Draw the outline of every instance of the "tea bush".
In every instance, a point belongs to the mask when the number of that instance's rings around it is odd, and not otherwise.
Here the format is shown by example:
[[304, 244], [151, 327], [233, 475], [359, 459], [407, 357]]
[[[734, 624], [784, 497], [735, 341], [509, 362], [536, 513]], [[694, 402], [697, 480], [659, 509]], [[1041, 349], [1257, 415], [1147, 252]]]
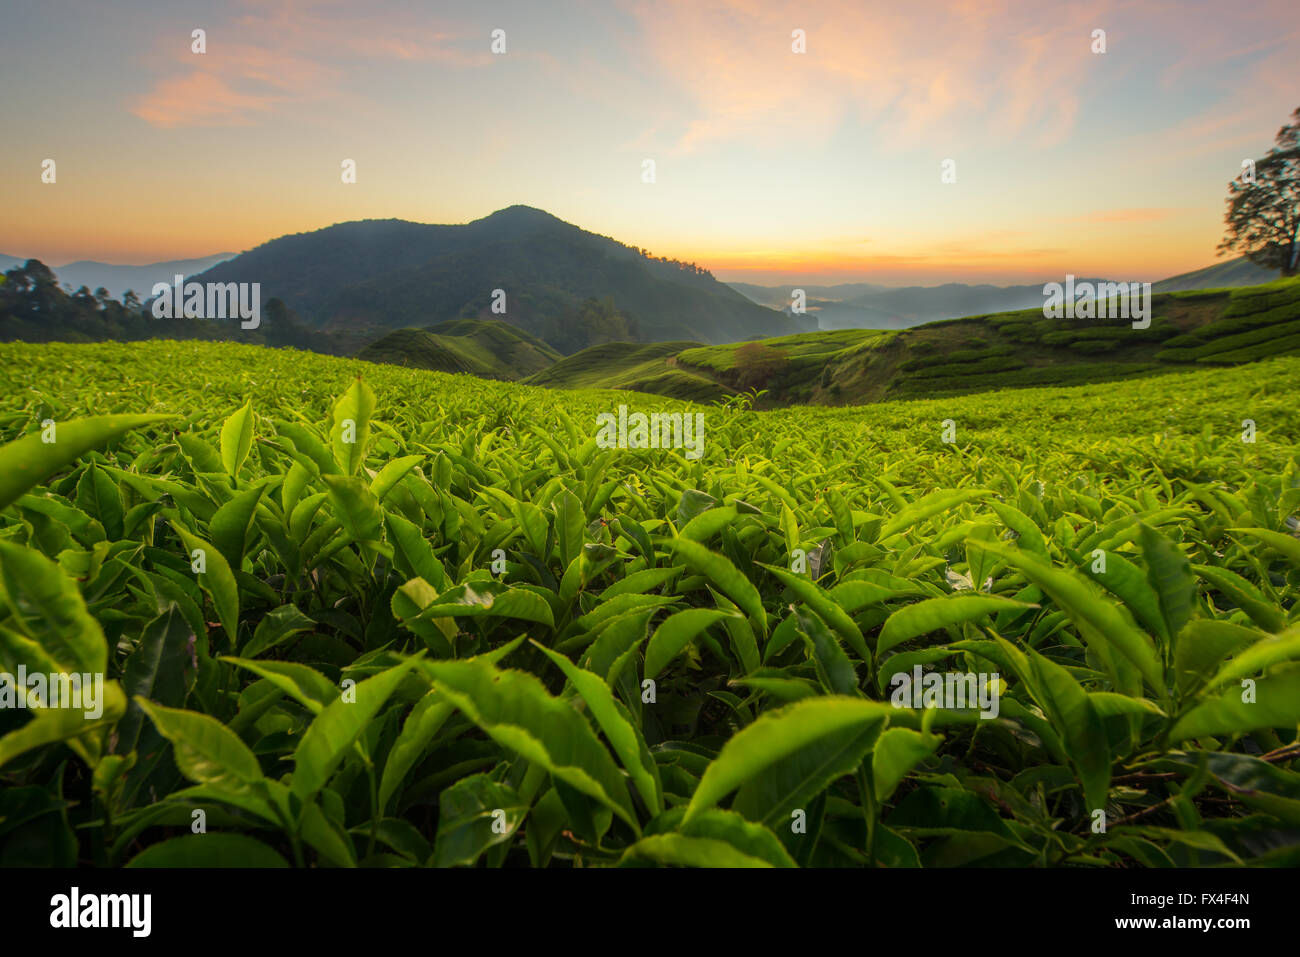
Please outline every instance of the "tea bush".
[[[394, 866], [545, 865], [884, 866], [1032, 865], [1149, 866], [1300, 863], [1300, 643], [1295, 597], [1300, 586], [1298, 358], [1122, 382], [830, 409], [753, 412], [744, 405], [690, 406], [636, 393], [557, 391], [231, 344], [0, 345], [0, 672], [104, 677], [97, 715], [9, 681], [16, 702], [0, 711], [0, 864]], [[598, 447], [595, 416], [623, 403], [638, 411], [704, 412], [704, 453]]]

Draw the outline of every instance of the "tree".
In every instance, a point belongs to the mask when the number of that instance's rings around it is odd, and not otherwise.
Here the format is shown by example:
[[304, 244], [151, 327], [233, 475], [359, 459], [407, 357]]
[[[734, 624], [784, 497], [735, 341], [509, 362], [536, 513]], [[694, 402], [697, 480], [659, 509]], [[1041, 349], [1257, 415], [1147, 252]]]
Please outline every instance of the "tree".
[[1296, 108], [1288, 123], [1276, 135], [1275, 144], [1264, 158], [1243, 165], [1242, 173], [1229, 185], [1228, 208], [1226, 216], [1227, 235], [1219, 247], [1221, 252], [1238, 251], [1258, 267], [1279, 270], [1286, 277], [1295, 276], [1300, 266], [1300, 108]]
[[7, 273], [9, 300], [6, 308], [25, 318], [33, 318], [37, 316], [53, 317], [61, 300], [67, 299], [59, 288], [54, 272], [38, 260], [30, 259], [22, 266], [11, 269]]

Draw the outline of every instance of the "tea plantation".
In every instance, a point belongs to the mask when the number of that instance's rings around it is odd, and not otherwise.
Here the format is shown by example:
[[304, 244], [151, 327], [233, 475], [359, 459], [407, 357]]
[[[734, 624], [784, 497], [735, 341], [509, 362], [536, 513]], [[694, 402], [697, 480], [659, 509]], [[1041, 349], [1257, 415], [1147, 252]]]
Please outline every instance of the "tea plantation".
[[[1299, 357], [1108, 383], [831, 409], [754, 410], [609, 391], [561, 391], [247, 345], [158, 342], [0, 345], [0, 865], [197, 866], [1000, 866], [1143, 867], [1300, 864], [1300, 571]], [[595, 418], [623, 403], [636, 412], [703, 412], [703, 457], [670, 448], [600, 448]], [[1206, 358], [1199, 332], [1159, 345], [1192, 364]], [[78, 707], [54, 692], [80, 675]], [[1259, 348], [1243, 321], [1233, 348]]]

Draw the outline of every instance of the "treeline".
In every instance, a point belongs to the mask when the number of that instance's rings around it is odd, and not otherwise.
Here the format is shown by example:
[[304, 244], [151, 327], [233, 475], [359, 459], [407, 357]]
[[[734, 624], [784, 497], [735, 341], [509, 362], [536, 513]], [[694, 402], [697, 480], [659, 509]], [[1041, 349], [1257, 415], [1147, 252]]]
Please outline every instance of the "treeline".
[[61, 287], [54, 272], [39, 260], [29, 259], [23, 266], [10, 269], [0, 277], [0, 341], [67, 342], [129, 341], [159, 338], [186, 340], [232, 340], [271, 346], [290, 347], [336, 355], [350, 354], [360, 346], [345, 336], [308, 329], [279, 298], [271, 298], [263, 304], [260, 323], [257, 329], [242, 329], [238, 319], [155, 318], [133, 290], [125, 292], [119, 302], [102, 287], [93, 291], [84, 286], [71, 293]]
[[681, 271], [713, 279], [713, 274], [707, 269], [698, 265], [694, 262], [689, 262], [667, 257], [656, 257], [647, 248], [627, 247], [634, 249], [642, 257], [650, 261], [671, 266]]

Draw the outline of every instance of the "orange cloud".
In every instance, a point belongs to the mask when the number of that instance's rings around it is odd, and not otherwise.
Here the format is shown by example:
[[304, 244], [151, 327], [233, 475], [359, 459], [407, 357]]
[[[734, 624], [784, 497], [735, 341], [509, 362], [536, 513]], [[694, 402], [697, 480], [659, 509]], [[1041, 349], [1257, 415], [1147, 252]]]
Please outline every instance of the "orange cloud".
[[287, 98], [281, 96], [239, 93], [219, 76], [205, 72], [195, 72], [185, 76], [165, 79], [148, 95], [134, 105], [131, 112], [152, 125], [160, 127], [195, 126], [235, 126], [250, 125], [250, 114], [269, 112], [275, 104]]
[[[188, 41], [178, 50], [175, 36], [158, 40], [158, 48], [173, 51], [164, 57], [169, 75], [159, 78], [152, 90], [133, 101], [131, 113], [158, 127], [251, 125], [264, 120], [281, 106], [340, 99], [345, 71], [333, 65], [350, 59], [373, 60], [435, 61], [460, 66], [479, 66], [490, 61], [491, 53], [466, 54], [449, 46], [455, 35], [405, 11], [377, 12], [369, 6], [362, 16], [343, 6], [317, 2], [279, 3], [267, 9], [251, 0], [244, 3], [257, 9], [236, 19], [227, 29], [210, 29], [205, 54], [191, 53]], [[375, 32], [375, 23], [385, 23], [384, 33]]]
[[[1085, 11], [1059, 6], [1046, 10], [1031, 0], [949, 4], [920, 15], [915, 7], [886, 0], [828, 0], [822, 3], [784, 2], [758, 5], [742, 0], [631, 0], [629, 5], [660, 75], [687, 94], [696, 113], [677, 137], [676, 151], [689, 152], [721, 141], [778, 137], [802, 142], [825, 141], [846, 121], [866, 122], [890, 145], [901, 147], [920, 141], [945, 142], [967, 127], [998, 137], [1026, 133], [1046, 143], [1057, 142], [1071, 131], [1078, 105], [1078, 88], [1087, 82], [1091, 66], [1090, 33], [1109, 4], [1092, 5]], [[807, 53], [792, 53], [792, 31], [805, 30]]]

